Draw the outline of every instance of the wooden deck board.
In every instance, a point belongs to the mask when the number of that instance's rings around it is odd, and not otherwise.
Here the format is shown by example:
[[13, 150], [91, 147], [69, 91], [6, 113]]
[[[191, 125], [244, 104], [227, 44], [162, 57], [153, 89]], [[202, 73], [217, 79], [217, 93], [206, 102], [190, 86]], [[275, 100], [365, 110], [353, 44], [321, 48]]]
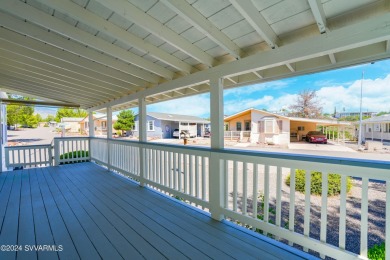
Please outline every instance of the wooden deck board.
[[99, 259], [100, 257], [94, 245], [74, 214], [71, 208], [70, 208], [62, 194], [54, 182], [46, 175], [50, 174], [48, 168], [42, 169], [48, 172], [48, 174], [44, 174], [44, 176], [58, 208], [67, 227], [69, 233], [79, 254], [80, 258], [85, 259]]
[[59, 257], [65, 259], [80, 259], [76, 248], [75, 247], [60, 213], [55, 202], [44, 177], [43, 176], [43, 171], [41, 168], [37, 168], [36, 174], [38, 181], [43, 200], [45, 206], [48, 219], [51, 227], [54, 240], [54, 245], [61, 245], [62, 249], [58, 248], [54, 250], [59, 250], [58, 253]]
[[7, 205], [0, 208], [0, 225], [7, 224], [0, 228], [0, 244], [13, 243], [20, 245], [63, 245], [63, 252], [36, 252], [0, 253], [0, 259], [41, 259], [99, 259], [118, 259], [122, 258], [141, 259], [227, 259], [231, 258], [240, 259], [303, 259], [300, 255], [295, 254], [227, 224], [213, 220], [205, 214], [128, 181], [92, 163], [77, 164], [17, 171], [0, 174], [0, 205]]
[[[9, 200], [7, 205], [3, 222], [1, 230], [1, 234], [0, 245], [17, 245], [18, 224], [18, 220], [17, 216], [19, 215], [20, 195], [21, 185], [21, 174], [14, 174], [11, 191], [10, 190]], [[9, 251], [4, 253], [5, 258], [16, 258], [16, 251]]]
[[[28, 171], [30, 175], [30, 182], [31, 194], [33, 209], [34, 224], [36, 241], [36, 245], [55, 245], [55, 242], [52, 233], [51, 227], [49, 223], [42, 197], [40, 190], [36, 173], [38, 169], [36, 168]], [[38, 250], [38, 259], [52, 259], [58, 258], [57, 252], [53, 251], [49, 251], [43, 252], [45, 251]]]
[[[223, 248], [224, 252], [231, 252], [233, 257], [241, 256], [247, 258], [255, 257], [256, 258], [260, 255], [267, 259], [279, 259], [292, 258], [291, 253], [283, 250], [265, 241], [258, 240], [254, 247], [259, 249], [254, 251], [253, 237], [249, 236], [241, 231], [211, 219], [207, 216], [203, 214], [194, 214], [194, 210], [187, 207], [183, 207], [178, 210], [178, 204], [173, 200], [168, 200], [161, 196], [148, 196], [148, 192], [140, 188], [131, 189], [131, 194], [127, 192], [126, 199], [129, 205], [134, 204], [131, 200], [136, 201], [137, 207], [145, 207], [144, 211], [162, 212], [161, 215], [158, 214], [150, 218], [159, 218], [159, 223], [161, 223], [161, 216], [170, 216], [174, 218], [173, 223], [178, 224], [187, 229], [188, 233], [196, 233], [203, 239], [207, 239], [209, 243]], [[111, 183], [115, 189], [122, 189], [123, 192], [117, 192], [120, 197], [129, 190], [129, 183], [125, 182], [118, 178], [112, 178], [104, 168], [94, 165], [95, 171], [89, 171], [79, 177], [88, 183], [88, 178], [97, 178], [96, 174], [98, 174], [103, 178], [95, 185], [101, 188], [101, 185], [106, 186]], [[220, 239], [224, 243], [218, 243]], [[197, 224], [192, 220], [196, 220], [198, 222]], [[266, 252], [263, 248], [267, 248]], [[166, 208], [167, 204], [170, 207]], [[188, 214], [183, 214], [184, 211]], [[198, 232], [202, 230], [205, 232]]]
[[132, 223], [132, 227], [148, 241], [168, 258], [174, 257], [183, 258], [184, 256], [188, 257], [205, 259], [209, 257], [197, 248], [193, 247], [192, 243], [188, 243], [179, 236], [178, 236], [168, 228], [162, 225], [156, 220], [151, 219], [143, 213], [141, 209], [136, 208], [119, 199], [118, 197], [114, 195], [115, 189], [105, 189], [102, 193], [95, 187], [87, 187], [92, 191], [100, 195], [99, 198], [105, 201], [107, 205], [111, 205], [112, 210], [119, 213], [123, 217], [127, 219], [127, 223]]
[[[120, 190], [112, 192], [117, 196], [113, 200], [121, 200], [144, 213], [146, 217], [158, 222], [172, 232], [177, 232], [183, 236], [181, 239], [185, 240], [190, 236], [193, 240], [189, 241], [201, 247], [205, 245], [209, 246], [202, 251], [207, 252], [211, 252], [210, 258], [232, 258], [243, 257], [246, 259], [256, 258], [259, 252], [250, 252], [246, 251], [247, 244], [241, 243], [236, 239], [233, 241], [228, 241], [229, 239], [225, 236], [217, 236], [221, 234], [202, 222], [191, 221], [176, 209], [166, 209], [164, 204], [156, 203], [153, 199], [148, 201], [148, 196], [138, 189], [132, 189], [130, 193], [127, 194], [121, 190], [128, 191], [128, 183], [121, 187], [121, 184], [124, 184], [121, 180], [115, 178], [109, 183], [110, 175], [104, 174], [100, 175], [98, 172], [93, 174], [99, 174], [96, 178], [102, 178], [101, 180], [105, 187], [109, 189], [115, 188]], [[271, 255], [266, 252], [261, 252], [270, 258], [271, 260]], [[80, 177], [88, 178], [87, 174]], [[215, 250], [218, 254], [214, 253]]]
[[113, 246], [112, 244], [106, 236], [95, 222], [81, 206], [76, 200], [73, 195], [63, 184], [59, 183], [59, 184], [54, 181], [56, 175], [59, 168], [55, 168], [54, 174], [48, 174], [48, 179], [52, 178], [54, 183], [55, 183], [65, 199], [67, 203], [79, 221], [91, 241], [92, 242], [102, 258], [107, 258], [120, 259], [121, 257], [117, 250]]
[[[30, 175], [31, 175], [29, 171], [24, 170], [21, 174], [22, 181], [21, 192], [20, 205], [19, 220], [18, 241], [18, 245], [35, 245], [35, 230], [32, 228], [34, 225], [33, 213], [31, 197], [30, 180]], [[20, 259], [32, 260], [37, 259], [37, 251], [32, 251], [24, 250], [17, 252], [17, 258]]]

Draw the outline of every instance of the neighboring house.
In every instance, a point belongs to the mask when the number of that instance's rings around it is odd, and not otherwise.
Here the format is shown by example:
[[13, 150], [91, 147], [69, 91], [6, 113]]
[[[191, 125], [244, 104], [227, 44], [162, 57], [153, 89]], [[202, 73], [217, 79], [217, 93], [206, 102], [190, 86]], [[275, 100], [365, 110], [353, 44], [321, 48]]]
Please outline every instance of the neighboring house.
[[72, 133], [76, 133], [80, 132], [80, 122], [84, 119], [82, 118], [76, 118], [68, 117], [64, 117], [62, 118], [61, 119], [61, 123], [57, 126], [61, 127], [65, 127], [65, 130]]
[[[106, 115], [96, 116], [94, 115], [93, 117], [94, 121], [95, 135], [107, 135], [107, 117]], [[89, 132], [89, 116], [86, 116], [81, 122], [80, 120], [80, 125], [81, 133], [84, 134], [88, 134]], [[113, 115], [112, 118], [112, 122], [113, 126], [114, 124], [117, 120], [118, 119], [116, 115]], [[113, 129], [113, 133], [117, 132], [115, 131], [117, 130]]]
[[261, 110], [251, 108], [224, 118], [225, 126], [225, 138], [235, 138], [243, 141], [247, 141], [253, 143], [262, 143], [284, 145], [288, 145], [290, 142], [303, 140], [308, 132], [317, 130], [319, 126], [342, 128], [351, 124], [347, 122], [339, 122], [336, 120], [316, 119], [289, 117], [280, 115]]
[[287, 117], [282, 116], [264, 111], [251, 108], [224, 118], [225, 126], [225, 138], [236, 138], [254, 143], [264, 143], [286, 145], [290, 142], [290, 123]]
[[[360, 112], [338, 112], [340, 113], [336, 113], [335, 118], [344, 118], [350, 116], [360, 116]], [[376, 115], [378, 113], [376, 112], [362, 112], [362, 116], [365, 117], [372, 117]]]
[[[196, 131], [197, 136], [203, 136], [205, 131], [209, 126], [210, 122], [206, 120], [199, 117], [193, 116], [173, 114], [166, 113], [152, 112], [147, 112], [147, 137], [152, 138], [173, 138], [173, 132], [175, 129], [184, 130], [192, 130]], [[135, 115], [135, 124], [133, 134], [135, 136], [139, 136], [139, 127], [139, 115]]]
[[50, 121], [49, 123], [48, 121], [49, 127], [57, 127], [57, 124], [59, 124], [55, 121]]
[[[366, 139], [386, 142], [390, 142], [390, 113], [385, 115], [370, 118], [362, 121], [362, 137], [363, 141], [368, 140]], [[356, 122], [357, 128], [357, 130], [359, 126], [359, 122]]]

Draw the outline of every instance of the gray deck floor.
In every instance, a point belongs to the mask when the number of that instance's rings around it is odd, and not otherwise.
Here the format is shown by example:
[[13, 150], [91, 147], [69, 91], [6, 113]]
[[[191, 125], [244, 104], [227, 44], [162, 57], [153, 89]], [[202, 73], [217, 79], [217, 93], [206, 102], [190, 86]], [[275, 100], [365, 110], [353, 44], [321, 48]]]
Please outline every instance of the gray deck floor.
[[[187, 258], [198, 259], [253, 259], [301, 259], [302, 255], [295, 254], [224, 223], [213, 220], [208, 216], [147, 189], [141, 187], [113, 174], [109, 174], [106, 169], [91, 163], [82, 163], [55, 167], [40, 168], [0, 173], [0, 247], [0, 259], [103, 259], [183, 259]], [[39, 245], [38, 251], [33, 245]], [[57, 246], [48, 248], [43, 246]]]

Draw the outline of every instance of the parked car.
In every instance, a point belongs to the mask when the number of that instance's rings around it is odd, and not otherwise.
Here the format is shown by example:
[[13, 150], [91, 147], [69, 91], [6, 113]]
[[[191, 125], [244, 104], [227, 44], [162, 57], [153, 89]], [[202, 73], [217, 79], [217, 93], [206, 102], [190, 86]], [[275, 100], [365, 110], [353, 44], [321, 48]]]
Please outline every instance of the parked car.
[[179, 131], [179, 129], [175, 129], [173, 132], [173, 137], [178, 138], [179, 138], [180, 135], [180, 138], [185, 138], [196, 137], [196, 135], [192, 134], [192, 136], [189, 130], [183, 130]]
[[327, 144], [327, 139], [325, 135], [318, 131], [309, 131], [306, 135], [306, 141], [312, 143], [322, 143]]

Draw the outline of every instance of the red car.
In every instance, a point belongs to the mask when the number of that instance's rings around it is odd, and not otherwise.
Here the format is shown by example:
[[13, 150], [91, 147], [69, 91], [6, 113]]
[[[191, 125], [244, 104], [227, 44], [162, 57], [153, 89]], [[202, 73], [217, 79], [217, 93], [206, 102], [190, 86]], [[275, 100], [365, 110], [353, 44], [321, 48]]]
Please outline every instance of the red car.
[[306, 141], [312, 143], [322, 143], [327, 144], [327, 139], [325, 135], [318, 131], [309, 131], [306, 135]]

